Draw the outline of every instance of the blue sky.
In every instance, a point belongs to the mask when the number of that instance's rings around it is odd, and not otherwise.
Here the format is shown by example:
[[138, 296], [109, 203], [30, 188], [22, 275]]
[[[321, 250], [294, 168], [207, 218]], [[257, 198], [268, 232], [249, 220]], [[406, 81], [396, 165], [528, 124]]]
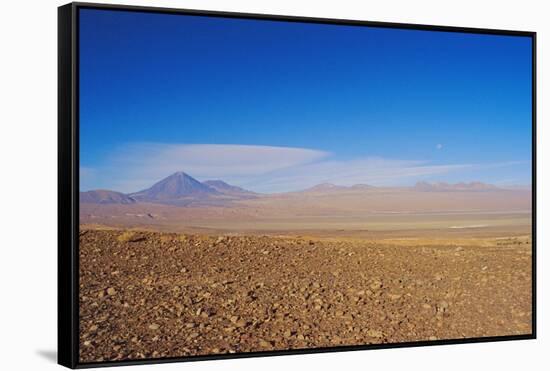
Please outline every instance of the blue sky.
[[184, 171], [199, 179], [218, 178], [258, 191], [271, 192], [294, 190], [325, 182], [340, 184], [408, 185], [420, 181], [481, 181], [503, 185], [531, 184], [531, 41], [528, 37], [487, 35], [233, 19], [85, 9], [80, 12], [80, 128], [81, 190], [104, 188], [128, 192], [140, 190], [174, 171]]

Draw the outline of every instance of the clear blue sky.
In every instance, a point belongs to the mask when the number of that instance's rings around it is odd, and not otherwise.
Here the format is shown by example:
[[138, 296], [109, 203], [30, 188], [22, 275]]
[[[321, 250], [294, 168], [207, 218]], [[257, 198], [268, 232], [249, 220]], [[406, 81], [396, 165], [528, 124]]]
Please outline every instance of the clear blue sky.
[[[364, 159], [375, 158], [402, 163], [413, 159], [418, 166], [472, 165], [464, 170], [436, 172], [388, 180], [388, 184], [406, 184], [421, 180], [469, 181], [474, 180], [506, 184], [531, 184], [531, 41], [528, 37], [503, 36], [233, 19], [85, 9], [80, 15], [80, 154], [83, 171], [82, 188], [117, 188], [139, 187], [151, 179], [123, 179], [137, 176], [135, 171], [124, 172], [131, 160], [120, 158], [131, 153], [134, 157], [140, 144], [155, 144], [157, 149], [145, 151], [151, 159], [163, 145], [218, 144], [290, 147], [320, 151], [327, 155], [298, 161], [352, 163]], [[259, 177], [225, 175], [235, 182], [254, 187]], [[201, 168], [197, 177], [219, 177], [210, 162], [210, 170]], [[365, 181], [383, 184], [384, 180], [365, 177]], [[144, 162], [154, 168], [155, 162]]]

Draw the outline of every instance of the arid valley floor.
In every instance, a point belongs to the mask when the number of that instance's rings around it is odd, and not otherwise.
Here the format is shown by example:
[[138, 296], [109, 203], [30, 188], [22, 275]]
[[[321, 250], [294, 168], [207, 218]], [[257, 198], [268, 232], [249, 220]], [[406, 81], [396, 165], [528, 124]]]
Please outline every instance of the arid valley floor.
[[144, 201], [127, 203], [124, 194], [106, 202], [81, 202], [80, 255], [80, 361], [85, 362], [187, 356], [462, 338], [530, 334], [532, 321], [532, 285], [531, 192], [502, 190], [428, 191], [413, 189], [348, 189], [329, 189], [261, 197], [244, 197], [226, 203], [173, 205]]
[[80, 239], [80, 354], [82, 362], [274, 350], [505, 335], [528, 334], [531, 330], [531, 246], [529, 237], [519, 234], [508, 237], [488, 237], [375, 239], [248, 236], [217, 237], [205, 235], [82, 229]]

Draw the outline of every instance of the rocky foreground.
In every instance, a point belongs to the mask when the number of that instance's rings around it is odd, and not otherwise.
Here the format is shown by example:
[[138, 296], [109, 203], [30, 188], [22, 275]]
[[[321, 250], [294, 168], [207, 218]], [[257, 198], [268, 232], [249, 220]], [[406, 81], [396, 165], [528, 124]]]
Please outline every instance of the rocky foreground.
[[218, 237], [130, 231], [82, 230], [80, 236], [80, 361], [85, 362], [170, 357], [275, 350], [506, 335], [527, 334], [531, 332], [531, 246], [529, 238], [507, 238], [460, 241], [443, 241], [441, 245], [412, 241], [404, 244], [389, 241], [329, 240], [311, 240], [306, 238], [246, 237]]

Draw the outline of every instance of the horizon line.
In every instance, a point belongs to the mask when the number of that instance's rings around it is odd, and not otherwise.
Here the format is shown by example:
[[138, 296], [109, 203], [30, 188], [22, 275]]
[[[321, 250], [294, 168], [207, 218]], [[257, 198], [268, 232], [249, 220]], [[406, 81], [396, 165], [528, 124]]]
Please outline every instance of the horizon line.
[[79, 190], [79, 193], [98, 191], [105, 191], [121, 193], [121, 194], [128, 195], [141, 192], [164, 180], [176, 175], [182, 174], [202, 184], [209, 181], [220, 181], [231, 186], [235, 186], [254, 193], [267, 195], [274, 194], [279, 194], [300, 192], [310, 190], [316, 187], [323, 186], [333, 186], [335, 187], [351, 189], [358, 186], [367, 186], [373, 188], [413, 188], [423, 183], [433, 186], [436, 185], [444, 185], [451, 186], [480, 184], [490, 186], [503, 190], [532, 190], [532, 183], [524, 184], [520, 183], [516, 183], [508, 185], [500, 185], [497, 183], [490, 183], [477, 180], [452, 182], [444, 181], [438, 181], [418, 180], [412, 184], [404, 185], [374, 185], [366, 183], [357, 183], [350, 185], [345, 185], [332, 182], [321, 182], [305, 188], [300, 188], [295, 190], [274, 192], [263, 192], [251, 191], [242, 186], [230, 183], [220, 178], [211, 178], [203, 180], [200, 180], [194, 177], [185, 171], [179, 170], [155, 182], [145, 189], [129, 192], [124, 192], [113, 189], [103, 188], [97, 188], [85, 190]]

